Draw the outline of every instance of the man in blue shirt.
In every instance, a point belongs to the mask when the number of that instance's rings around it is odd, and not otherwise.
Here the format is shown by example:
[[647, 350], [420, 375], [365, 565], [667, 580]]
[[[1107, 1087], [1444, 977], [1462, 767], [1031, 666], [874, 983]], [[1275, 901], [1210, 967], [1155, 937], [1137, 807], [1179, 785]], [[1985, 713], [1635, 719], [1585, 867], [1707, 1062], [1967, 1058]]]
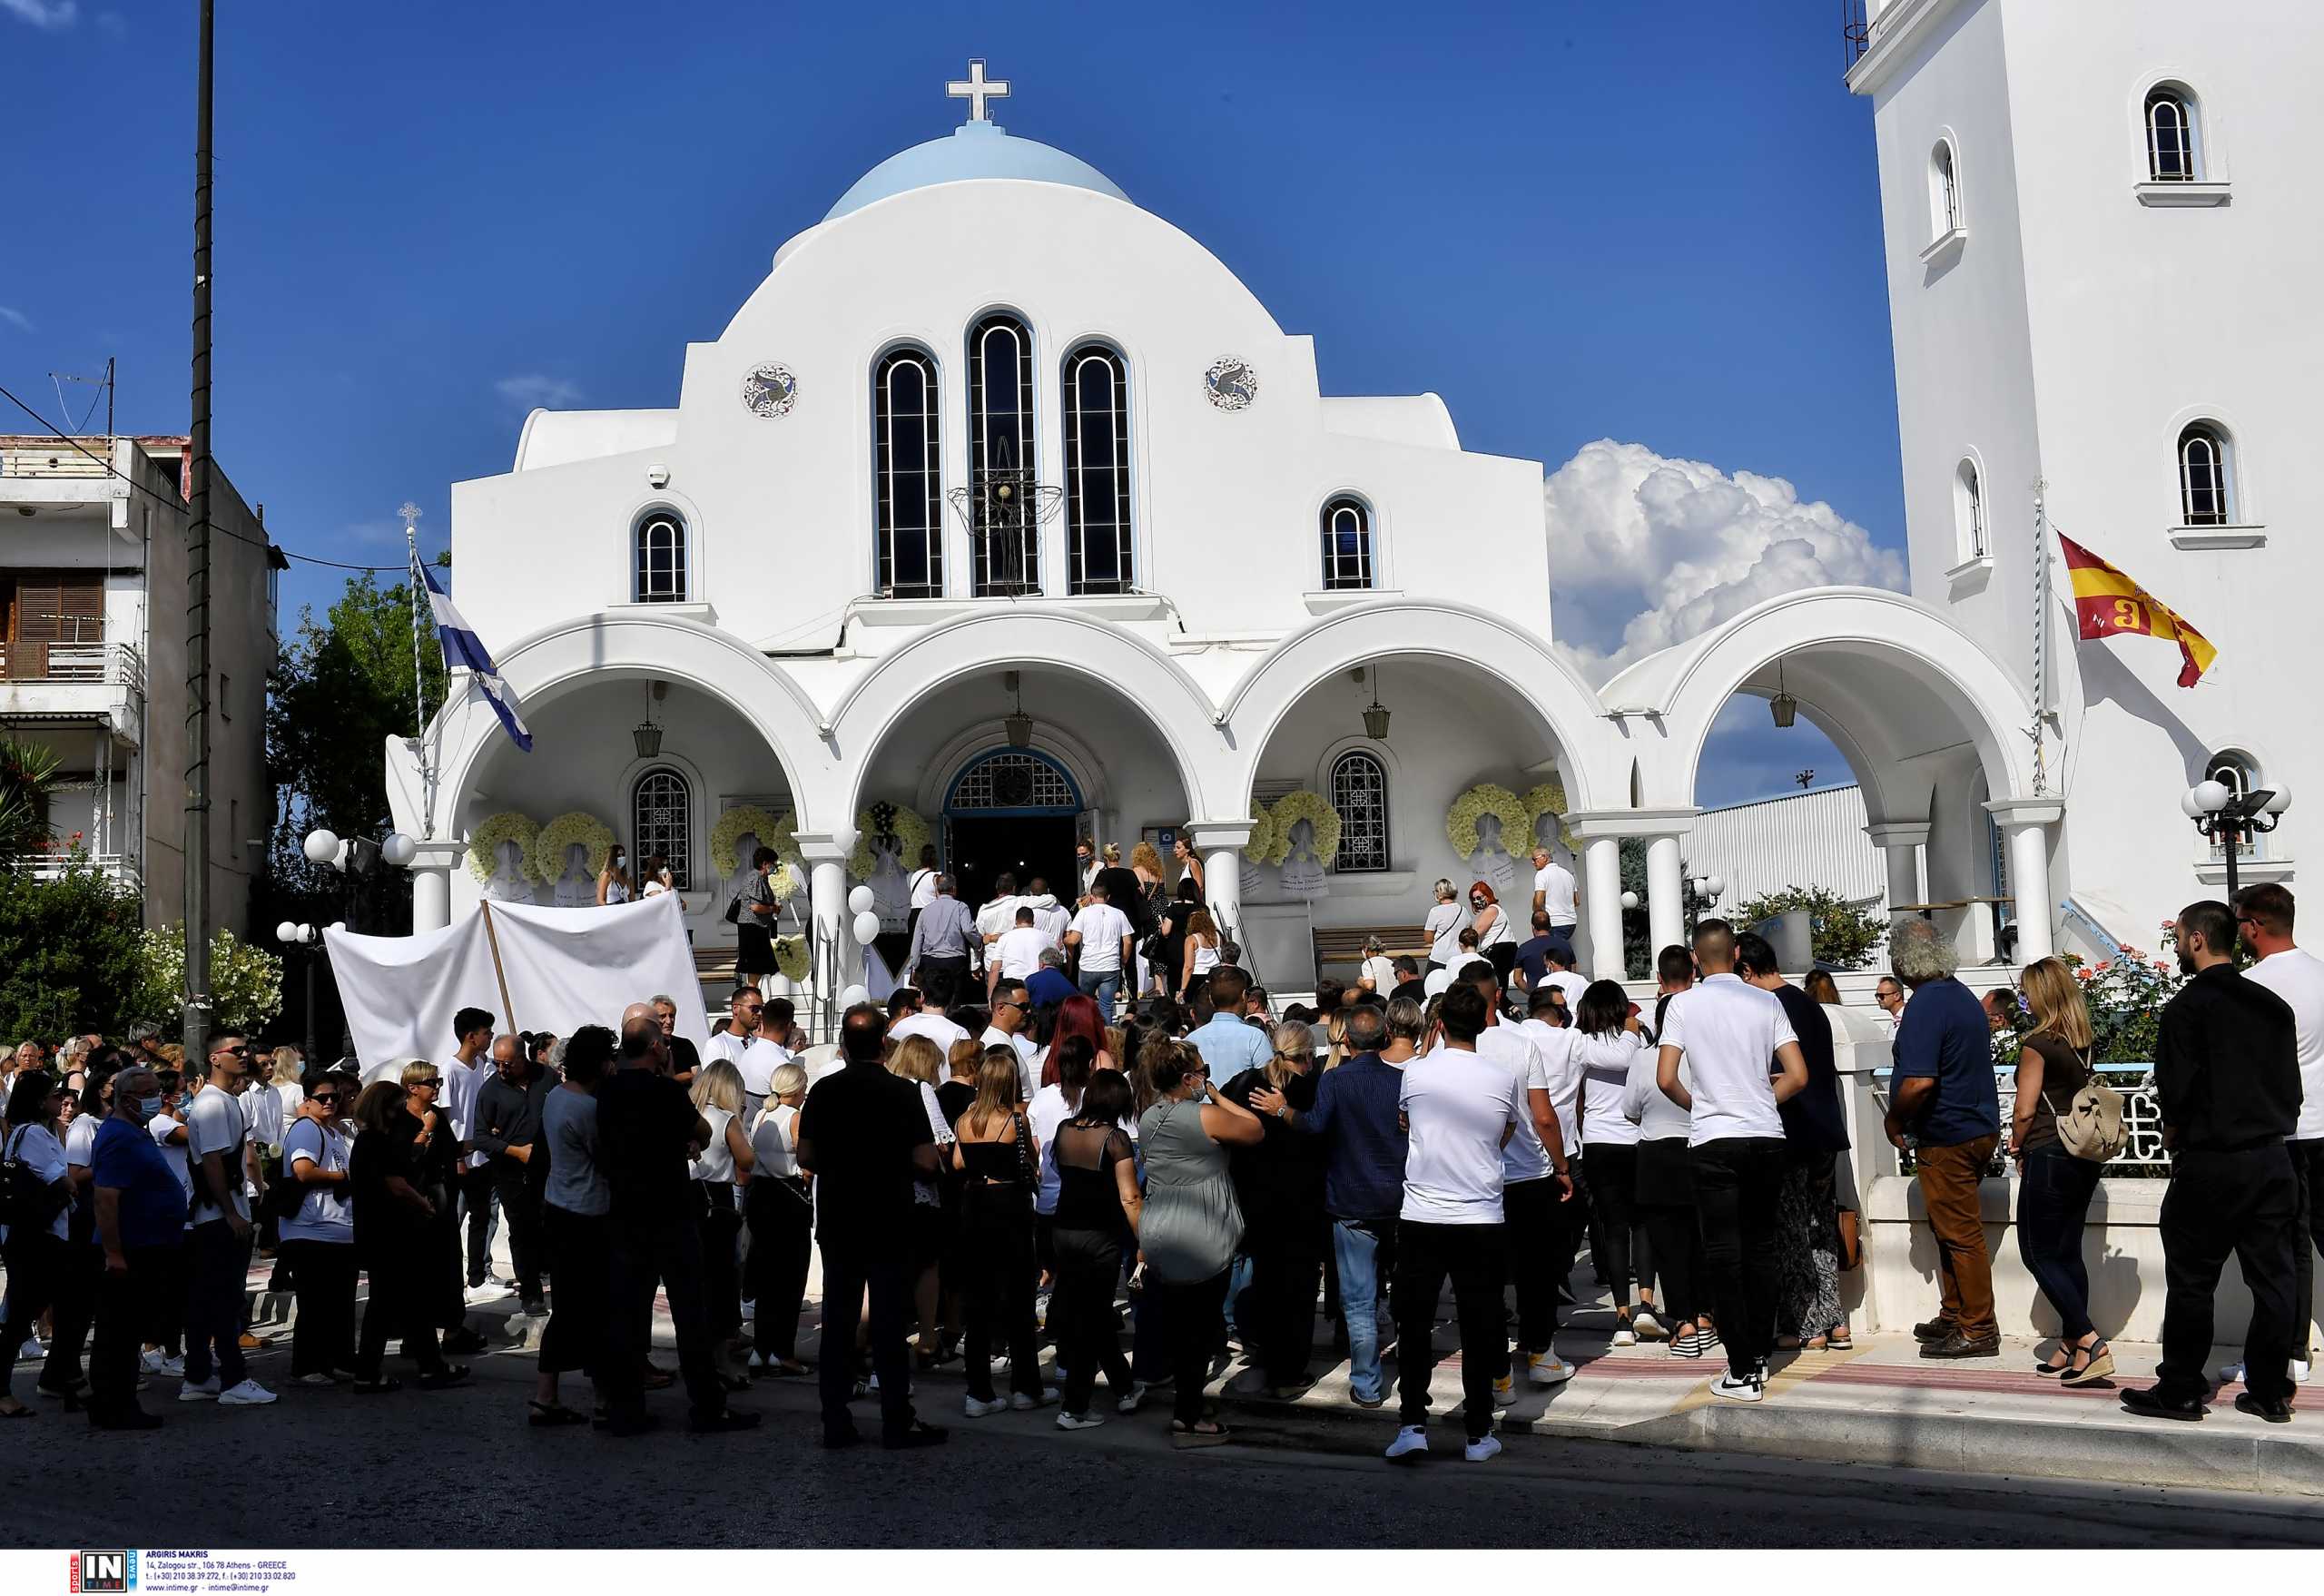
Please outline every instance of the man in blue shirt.
[[1027, 980], [1029, 1000], [1037, 1008], [1052, 1009], [1067, 999], [1078, 994], [1078, 987], [1065, 971], [1065, 955], [1058, 948], [1049, 948], [1040, 954], [1040, 966]]
[[95, 1310], [95, 1335], [90, 1364], [92, 1425], [110, 1429], [152, 1429], [162, 1424], [162, 1416], [143, 1411], [136, 1398], [139, 1349], [149, 1325], [159, 1321], [162, 1300], [183, 1243], [187, 1193], [145, 1127], [162, 1104], [157, 1079], [151, 1066], [138, 1062], [114, 1077], [113, 1109], [96, 1132], [90, 1167], [95, 1195], [97, 1233], [104, 1255]]
[[1246, 1069], [1264, 1067], [1272, 1058], [1273, 1045], [1267, 1033], [1245, 1022], [1249, 989], [1247, 979], [1239, 970], [1221, 966], [1212, 976], [1209, 991], [1216, 1010], [1208, 1022], [1192, 1031], [1186, 1039], [1205, 1058], [1210, 1080], [1221, 1086]]
[[1326, 1140], [1325, 1208], [1331, 1217], [1343, 1307], [1350, 1346], [1351, 1398], [1360, 1406], [1377, 1409], [1386, 1400], [1379, 1352], [1377, 1305], [1381, 1251], [1393, 1260], [1397, 1217], [1402, 1205], [1406, 1142], [1398, 1106], [1403, 1071], [1379, 1058], [1387, 1035], [1384, 1012], [1377, 1006], [1361, 1005], [1349, 1011], [1345, 1039], [1353, 1056], [1320, 1078], [1313, 1108], [1298, 1113], [1276, 1091], [1254, 1092], [1250, 1105], [1256, 1112], [1279, 1114], [1300, 1130]]
[[1979, 1000], [1955, 978], [1958, 951], [1933, 921], [1910, 918], [1899, 921], [1890, 934], [1891, 969], [1911, 992], [1893, 1048], [1891, 1106], [1884, 1127], [1892, 1144], [1902, 1149], [1913, 1136], [1916, 1177], [1937, 1246], [1942, 1307], [1936, 1318], [1914, 1326], [1924, 1358], [1998, 1357], [2000, 1349], [1989, 1256], [1981, 1213], [1980, 1186], [1999, 1138], [1999, 1113], [1988, 1019]]

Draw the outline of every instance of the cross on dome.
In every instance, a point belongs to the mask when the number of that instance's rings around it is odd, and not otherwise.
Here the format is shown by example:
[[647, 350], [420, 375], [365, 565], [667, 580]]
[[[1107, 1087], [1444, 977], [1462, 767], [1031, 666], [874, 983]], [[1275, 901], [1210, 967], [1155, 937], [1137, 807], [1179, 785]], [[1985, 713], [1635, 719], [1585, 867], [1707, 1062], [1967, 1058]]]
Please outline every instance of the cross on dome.
[[948, 81], [946, 91], [948, 97], [970, 100], [971, 108], [969, 121], [990, 123], [985, 101], [1009, 96], [1010, 85], [1006, 80], [988, 81], [985, 76], [985, 60], [973, 57], [970, 62], [968, 79]]

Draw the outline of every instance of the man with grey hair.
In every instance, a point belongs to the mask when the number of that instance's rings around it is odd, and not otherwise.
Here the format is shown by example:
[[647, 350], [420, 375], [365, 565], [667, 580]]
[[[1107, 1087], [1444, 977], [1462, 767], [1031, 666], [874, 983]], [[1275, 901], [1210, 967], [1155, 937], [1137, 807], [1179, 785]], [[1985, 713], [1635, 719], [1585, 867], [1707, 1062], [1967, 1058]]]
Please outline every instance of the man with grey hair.
[[935, 899], [922, 909], [912, 929], [911, 943], [902, 973], [905, 979], [924, 989], [940, 981], [948, 995], [967, 992], [971, 950], [982, 946], [970, 911], [959, 901], [955, 878], [948, 872], [935, 877]]
[[1936, 1246], [1941, 1295], [1939, 1315], [1914, 1327], [1923, 1357], [1952, 1359], [2000, 1355], [1990, 1261], [1981, 1212], [1980, 1186], [1999, 1138], [2000, 1124], [1988, 1020], [1980, 1000], [1955, 978], [1958, 951], [1932, 921], [1905, 918], [1891, 927], [1888, 948], [1893, 972], [1910, 991], [1893, 1044], [1892, 1097], [1884, 1128], [1893, 1146], [1914, 1148], [1916, 1178]]

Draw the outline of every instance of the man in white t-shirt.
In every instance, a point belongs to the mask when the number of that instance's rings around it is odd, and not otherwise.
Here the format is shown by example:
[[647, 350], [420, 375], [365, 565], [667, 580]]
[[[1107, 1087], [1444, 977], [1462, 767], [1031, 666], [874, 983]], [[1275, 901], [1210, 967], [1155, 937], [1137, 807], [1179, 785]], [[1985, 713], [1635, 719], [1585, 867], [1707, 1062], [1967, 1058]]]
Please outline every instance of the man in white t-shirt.
[[238, 1098], [247, 1085], [251, 1052], [244, 1037], [229, 1031], [210, 1039], [206, 1060], [210, 1076], [188, 1107], [188, 1152], [197, 1198], [193, 1211], [186, 1305], [185, 1370], [179, 1400], [214, 1400], [230, 1406], [261, 1405], [275, 1401], [273, 1394], [249, 1378], [240, 1341], [249, 1262], [254, 1237], [246, 1148], [248, 1132]]
[[1430, 943], [1428, 967], [1430, 970], [1456, 967], [1460, 960], [1459, 934], [1470, 923], [1456, 898], [1455, 887], [1449, 879], [1439, 878], [1434, 884], [1435, 901], [1424, 919], [1423, 930]]
[[461, 1147], [456, 1197], [465, 1214], [466, 1285], [472, 1300], [490, 1300], [499, 1295], [490, 1285], [490, 1248], [497, 1218], [497, 1199], [487, 1158], [472, 1148], [472, 1123], [477, 1098], [487, 1075], [494, 1069], [487, 1057], [495, 1029], [495, 1016], [480, 1008], [467, 1007], [453, 1017], [457, 1045], [454, 1054], [440, 1063], [439, 1105]]
[[921, 1010], [892, 1027], [888, 1035], [891, 1042], [913, 1036], [923, 1036], [935, 1044], [940, 1056], [948, 1059], [951, 1047], [970, 1035], [965, 1029], [946, 1017], [946, 1010], [955, 994], [949, 990], [948, 978], [942, 970], [929, 971], [929, 980], [921, 989]]
[[1537, 842], [1531, 856], [1535, 868], [1532, 906], [1534, 912], [1546, 912], [1550, 919], [1550, 935], [1571, 950], [1572, 935], [1578, 921], [1579, 887], [1572, 872], [1555, 862], [1549, 847]]
[[1430, 1377], [1435, 1360], [1432, 1339], [1436, 1305], [1448, 1275], [1455, 1298], [1464, 1394], [1465, 1458], [1483, 1462], [1501, 1450], [1492, 1430], [1495, 1383], [1508, 1372], [1502, 1293], [1507, 1261], [1503, 1201], [1504, 1150], [1531, 1112], [1513, 1070], [1477, 1053], [1477, 1039], [1489, 1024], [1489, 1004], [1477, 986], [1462, 983], [1448, 989], [1439, 1010], [1444, 1046], [1403, 1070], [1399, 1085], [1400, 1111], [1408, 1136], [1398, 1228], [1399, 1256], [1393, 1298], [1401, 1352], [1399, 1378], [1400, 1429], [1385, 1453], [1390, 1460], [1416, 1461], [1429, 1450], [1425, 1428]]
[[[1516, 1288], [1519, 1325], [1512, 1371], [1496, 1380], [1495, 1395], [1504, 1401], [1513, 1394], [1514, 1366], [1521, 1362], [1533, 1385], [1551, 1385], [1571, 1377], [1573, 1368], [1558, 1358], [1555, 1349], [1559, 1243], [1569, 1228], [1563, 1215], [1573, 1196], [1566, 1148], [1551, 1089], [1550, 1053], [1522, 1027], [1505, 1023], [1499, 1013], [1499, 982], [1489, 962], [1476, 960], [1464, 970], [1465, 984], [1479, 992], [1486, 1003], [1487, 1025], [1474, 1041], [1475, 1055], [1508, 1069], [1521, 1093], [1517, 1130], [1502, 1149], [1504, 1219], [1509, 1272]], [[1571, 1055], [1571, 1044], [1562, 1032], [1551, 1031], [1551, 1044], [1561, 1061]], [[1571, 1272], [1572, 1243], [1564, 1246], [1565, 1270]]]
[[1037, 924], [1038, 911], [1029, 904], [1020, 904], [1014, 912], [1012, 927], [1000, 934], [996, 941], [993, 961], [998, 971], [995, 991], [1000, 979], [1028, 980], [1039, 965], [1040, 953], [1052, 943]]
[[990, 1023], [978, 1040], [985, 1047], [1007, 1045], [1018, 1054], [1020, 1099], [1029, 1103], [1035, 1095], [1036, 1082], [1032, 1065], [1038, 1050], [1029, 1037], [1023, 1033], [1032, 1016], [1029, 997], [1023, 979], [1004, 975], [993, 990]]
[[1045, 936], [1049, 946], [1061, 949], [1071, 918], [1072, 911], [1051, 895], [1044, 878], [1035, 877], [1029, 883], [1029, 901], [1035, 911], [1035, 925]]
[[2287, 1141], [2299, 1185], [2294, 1293], [2295, 1345], [2290, 1374], [2297, 1384], [2308, 1381], [2313, 1358], [2308, 1336], [2314, 1318], [2314, 1267], [2319, 1244], [2324, 1244], [2324, 961], [2293, 943], [2295, 904], [2291, 892], [2271, 882], [2242, 889], [2234, 901], [2240, 940], [2258, 957], [2245, 976], [2281, 997], [2293, 1011], [2303, 1099], [2293, 1137]]
[[[1728, 1371], [1711, 1385], [1714, 1395], [1754, 1403], [1763, 1398], [1766, 1364], [1775, 1344], [1777, 1214], [1786, 1140], [1777, 1105], [1804, 1089], [1809, 1080], [1804, 1055], [1782, 1004], [1774, 994], [1746, 983], [1735, 973], [1735, 935], [1724, 920], [1705, 920], [1698, 928], [1692, 946], [1701, 981], [1670, 1000], [1660, 1035], [1656, 1084], [1667, 1098], [1690, 1113], [1689, 1145], [1706, 1268], [1717, 1324], [1727, 1345]], [[1682, 1058], [1689, 1069], [1687, 1080], [1679, 1074]]]
[[710, 1039], [709, 1055], [734, 1064], [741, 1077], [745, 1098], [742, 1118], [745, 1126], [755, 1124], [775, 1069], [789, 1059], [789, 1052], [758, 1033], [765, 1005], [756, 987], [739, 987], [730, 1000], [730, 1029]]
[[[1573, 1027], [1577, 1010], [1553, 1008], [1549, 995], [1559, 990], [1546, 984], [1528, 997], [1528, 1018], [1515, 1028], [1529, 1038], [1541, 1055], [1551, 1111], [1560, 1129], [1563, 1152], [1572, 1170], [1582, 1169], [1581, 1096], [1587, 1068], [1581, 1049], [1581, 1034]], [[1590, 1235], [1591, 1203], [1585, 1189], [1557, 1208], [1549, 1274], [1553, 1286], [1570, 1279], [1584, 1235]]]
[[1570, 1020], [1579, 1014], [1581, 996], [1590, 983], [1575, 967], [1576, 956], [1569, 944], [1554, 941], [1542, 956], [1546, 970], [1543, 985], [1560, 990], [1565, 997], [1565, 1011]]
[[1123, 911], [1110, 902], [1107, 884], [1101, 880], [1091, 882], [1088, 902], [1075, 913], [1065, 937], [1067, 948], [1079, 950], [1079, 990], [1097, 1000], [1102, 1017], [1110, 1024], [1125, 971], [1131, 958], [1132, 925]]

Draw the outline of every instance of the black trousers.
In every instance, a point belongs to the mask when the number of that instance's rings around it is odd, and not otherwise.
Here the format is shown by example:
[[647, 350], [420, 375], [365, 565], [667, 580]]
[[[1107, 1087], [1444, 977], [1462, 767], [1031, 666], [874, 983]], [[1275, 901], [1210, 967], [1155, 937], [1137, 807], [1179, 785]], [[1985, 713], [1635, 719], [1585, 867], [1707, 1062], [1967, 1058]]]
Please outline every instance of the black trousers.
[[705, 1205], [700, 1226], [703, 1263], [703, 1290], [713, 1348], [740, 1333], [742, 1292], [740, 1243], [743, 1221], [730, 1181], [696, 1181], [694, 1185]]
[[2083, 1254], [2084, 1221], [2103, 1167], [2097, 1162], [2074, 1157], [2055, 1144], [2045, 1144], [2031, 1149], [2022, 1164], [2016, 1225], [2021, 1258], [2059, 1315], [2063, 1337], [2070, 1345], [2094, 1329], [2089, 1312], [2090, 1286]]
[[1241, 1246], [1252, 1265], [1250, 1283], [1236, 1300], [1236, 1322], [1269, 1385], [1293, 1385], [1305, 1383], [1312, 1352], [1314, 1320], [1327, 1233], [1322, 1215], [1270, 1216], [1247, 1228]]
[[440, 1224], [428, 1221], [413, 1224], [409, 1233], [367, 1246], [359, 1259], [368, 1278], [368, 1293], [352, 1369], [360, 1380], [379, 1380], [389, 1338], [400, 1338], [404, 1352], [426, 1373], [446, 1366], [437, 1340], [437, 1280], [441, 1254], [436, 1244], [445, 1233]]
[[990, 1361], [996, 1338], [1006, 1342], [1011, 1362], [1010, 1387], [1016, 1393], [1038, 1397], [1043, 1388], [1039, 1364], [1039, 1331], [1034, 1302], [1038, 1276], [1029, 1197], [1020, 1187], [991, 1187], [972, 1183], [964, 1190], [969, 1274], [966, 1282], [964, 1354], [969, 1397], [983, 1402], [994, 1399]]
[[1464, 1424], [1469, 1439], [1479, 1439], [1492, 1431], [1493, 1384], [1509, 1371], [1508, 1348], [1503, 1331], [1502, 1291], [1508, 1244], [1503, 1225], [1445, 1225], [1403, 1219], [1398, 1227], [1399, 1256], [1393, 1299], [1397, 1323], [1401, 1423], [1407, 1425], [1425, 1424], [1429, 1403], [1429, 1382], [1436, 1358], [1432, 1335], [1435, 1309], [1445, 1280], [1450, 1277], [1455, 1301], [1464, 1395]]
[[488, 1276], [492, 1213], [497, 1189], [491, 1161], [473, 1168], [461, 1168], [457, 1177], [457, 1189], [465, 1218], [466, 1249], [466, 1285], [472, 1288], [483, 1286]]
[[1748, 1376], [1774, 1351], [1778, 1276], [1777, 1263], [1777, 1208], [1786, 1143], [1779, 1138], [1732, 1138], [1704, 1143], [1691, 1148], [1696, 1200], [1709, 1291], [1733, 1375]]
[[645, 1218], [614, 1214], [609, 1224], [609, 1311], [606, 1365], [596, 1377], [611, 1417], [634, 1419], [644, 1412], [644, 1374], [650, 1352], [653, 1310], [657, 1282], [666, 1297], [676, 1336], [680, 1370], [692, 1412], [706, 1418], [724, 1412], [726, 1399], [712, 1357], [713, 1341], [704, 1294], [701, 1229], [690, 1217]]
[[1684, 1137], [1641, 1140], [1637, 1148], [1637, 1179], [1632, 1197], [1650, 1240], [1651, 1270], [1640, 1266], [1640, 1285], [1659, 1279], [1662, 1308], [1674, 1323], [1692, 1318], [1704, 1311], [1701, 1233], [1694, 1204], [1692, 1162]]
[[182, 1356], [185, 1333], [187, 1295], [191, 1267], [190, 1233], [184, 1233], [177, 1243], [161, 1250], [167, 1256], [162, 1277], [154, 1286], [154, 1315], [148, 1336], [168, 1356]]
[[2324, 1138], [2288, 1142], [2299, 1187], [2297, 1207], [2300, 1224], [2300, 1236], [2295, 1246], [2294, 1326], [2294, 1355], [2306, 1362], [2310, 1355], [2309, 1326], [2315, 1319], [2314, 1269], [2319, 1249], [2324, 1247]]
[[249, 1265], [255, 1232], [237, 1237], [228, 1221], [222, 1218], [195, 1225], [192, 1231], [192, 1273], [189, 1285], [185, 1370], [187, 1380], [200, 1384], [215, 1373], [222, 1388], [231, 1388], [246, 1377], [246, 1363], [240, 1345]]
[[[1507, 1278], [1514, 1286], [1518, 1314], [1517, 1345], [1521, 1354], [1552, 1350], [1557, 1322], [1557, 1266], [1561, 1253], [1569, 1276], [1573, 1261], [1573, 1242], [1565, 1238], [1566, 1217], [1561, 1211], [1573, 1206], [1571, 1201], [1561, 1202], [1559, 1185], [1551, 1177], [1505, 1185], [1503, 1191], [1504, 1231]], [[1472, 1355], [1464, 1345], [1463, 1358]]]
[[291, 1376], [354, 1369], [356, 1341], [355, 1292], [359, 1270], [353, 1243], [293, 1238], [281, 1242], [278, 1255], [291, 1264], [296, 1313], [292, 1336]]
[[[543, 1247], [542, 1219], [544, 1182], [535, 1182], [530, 1174], [531, 1165], [497, 1156], [486, 1167], [491, 1173], [493, 1189], [508, 1228], [511, 1260], [521, 1304], [542, 1301], [544, 1296], [541, 1270]], [[470, 1227], [472, 1248], [475, 1233], [473, 1217]]]
[[908, 1430], [915, 1417], [910, 1394], [911, 1375], [904, 1327], [911, 1310], [912, 1264], [909, 1236], [900, 1226], [893, 1234], [872, 1237], [822, 1237], [822, 1323], [818, 1373], [822, 1422], [826, 1435], [851, 1433], [855, 1428], [847, 1409], [854, 1382], [856, 1338], [868, 1297], [872, 1361], [879, 1378], [883, 1433], [897, 1434]]
[[0, 1379], [13, 1391], [13, 1372], [17, 1351], [33, 1334], [42, 1314], [50, 1308], [73, 1245], [29, 1221], [14, 1224], [4, 1251], [7, 1271], [6, 1317], [0, 1328]]
[[1130, 1392], [1130, 1368], [1120, 1349], [1113, 1292], [1120, 1276], [1122, 1248], [1118, 1232], [1059, 1228], [1052, 1231], [1058, 1279], [1050, 1300], [1049, 1325], [1055, 1335], [1059, 1362], [1066, 1367], [1062, 1396], [1063, 1412], [1086, 1413], [1098, 1373], [1103, 1370], [1110, 1388], [1118, 1397]]
[[2173, 1153], [2171, 1179], [2161, 1210], [2160, 1232], [2165, 1253], [2166, 1302], [2157, 1390], [2169, 1397], [2201, 1399], [2209, 1394], [2206, 1365], [2212, 1341], [2215, 1290], [2227, 1256], [2235, 1255], [2254, 1304], [2244, 1345], [2247, 1388], [2261, 1400], [2288, 1399], [2294, 1394], [2287, 1365], [2295, 1349], [2295, 1248], [2299, 1239], [2299, 1183], [2287, 1144], [2273, 1142], [2234, 1151], [2179, 1150]]
[[136, 1411], [140, 1350], [160, 1316], [169, 1283], [174, 1273], [178, 1244], [124, 1248], [125, 1271], [101, 1270], [96, 1284], [94, 1341], [89, 1363], [90, 1411], [94, 1418], [103, 1419]]
[[1223, 1339], [1223, 1306], [1229, 1271], [1225, 1270], [1206, 1278], [1189, 1282], [1157, 1282], [1148, 1276], [1147, 1296], [1159, 1304], [1168, 1350], [1168, 1364], [1175, 1381], [1173, 1394], [1173, 1419], [1192, 1427], [1204, 1417], [1204, 1400], [1212, 1354]]
[[599, 1378], [610, 1301], [610, 1223], [605, 1215], [583, 1215], [545, 1203], [543, 1212], [545, 1239], [556, 1287], [551, 1315], [541, 1334], [537, 1365], [542, 1373], [582, 1372]]
[[754, 1175], [745, 1189], [745, 1214], [751, 1243], [746, 1269], [749, 1295], [756, 1302], [753, 1343], [763, 1360], [795, 1359], [798, 1329], [812, 1256], [813, 1211], [805, 1181], [796, 1177]]
[[1636, 1263], [1637, 1254], [1649, 1249], [1635, 1245], [1643, 1241], [1641, 1217], [1636, 1202], [1637, 1151], [1635, 1145], [1600, 1143], [1585, 1146], [1583, 1160], [1593, 1207], [1592, 1246], [1600, 1253], [1597, 1262], [1618, 1309], [1629, 1307], [1634, 1300], [1633, 1283], [1651, 1281], [1650, 1267]]
[[86, 1347], [95, 1305], [97, 1277], [103, 1267], [102, 1250], [76, 1221], [63, 1255], [51, 1303], [53, 1333], [40, 1377], [42, 1388], [61, 1392], [74, 1388], [83, 1380], [83, 1356]]

